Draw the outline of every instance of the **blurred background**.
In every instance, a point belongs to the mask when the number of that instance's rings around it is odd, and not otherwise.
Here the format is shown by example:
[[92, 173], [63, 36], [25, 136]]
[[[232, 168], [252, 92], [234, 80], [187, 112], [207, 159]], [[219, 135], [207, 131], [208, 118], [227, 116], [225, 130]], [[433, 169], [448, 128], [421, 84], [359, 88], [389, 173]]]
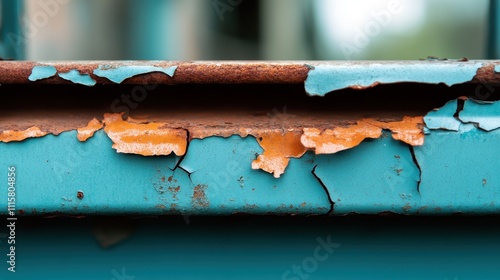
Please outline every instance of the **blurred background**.
[[433, 56], [443, 58], [458, 58], [465, 57], [476, 59], [495, 58], [496, 22], [496, 0], [490, 0], [317, 0], [85, 0], [0, 0], [0, 56], [5, 59], [55, 60], [236, 60], [400, 60], [413, 60]]

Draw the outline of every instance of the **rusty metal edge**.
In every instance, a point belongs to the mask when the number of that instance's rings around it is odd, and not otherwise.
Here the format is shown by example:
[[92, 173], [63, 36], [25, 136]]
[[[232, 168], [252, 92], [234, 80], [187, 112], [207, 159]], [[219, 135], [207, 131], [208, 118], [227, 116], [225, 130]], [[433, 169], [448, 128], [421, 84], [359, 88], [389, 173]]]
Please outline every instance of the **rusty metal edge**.
[[[125, 80], [122, 84], [164, 84], [168, 85], [183, 84], [301, 84], [305, 82], [309, 72], [315, 65], [326, 64], [334, 66], [347, 64], [354, 65], [365, 65], [377, 63], [387, 64], [410, 65], [424, 63], [433, 64], [433, 61], [311, 61], [291, 61], [287, 62], [275, 61], [78, 61], [74, 62], [62, 61], [51, 62], [19, 61], [0, 61], [0, 84], [27, 84], [31, 83], [42, 84], [71, 84], [73, 83], [56, 76], [34, 82], [28, 80], [34, 66], [41, 65], [53, 65], [60, 74], [76, 69], [82, 74], [89, 74], [99, 85], [116, 84], [109, 80], [95, 75], [92, 72], [102, 64], [112, 68], [132, 65], [165, 67], [178, 66], [173, 78], [162, 73], [156, 72], [134, 76]], [[489, 60], [479, 60], [483, 65], [477, 72], [476, 76], [470, 81], [474, 83], [483, 83], [500, 84], [500, 75], [495, 75], [494, 66], [500, 65], [499, 61]], [[451, 68], [465, 62], [459, 61], [447, 61]]]

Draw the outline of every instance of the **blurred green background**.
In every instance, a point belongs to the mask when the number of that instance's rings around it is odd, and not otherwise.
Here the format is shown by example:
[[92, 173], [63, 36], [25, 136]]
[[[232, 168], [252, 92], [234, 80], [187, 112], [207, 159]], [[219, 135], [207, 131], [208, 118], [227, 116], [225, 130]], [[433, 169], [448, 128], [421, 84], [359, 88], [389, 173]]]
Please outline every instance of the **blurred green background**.
[[434, 56], [444, 58], [457, 58], [466, 57], [474, 59], [493, 58], [492, 50], [488, 51], [488, 42], [494, 38], [489, 15], [495, 1], [483, 0], [303, 0], [22, 0], [0, 0], [1, 35], [0, 55], [5, 59], [56, 60], [73, 60], [122, 59], [139, 60], [161, 59], [176, 60], [317, 60], [379, 60], [411, 60]]

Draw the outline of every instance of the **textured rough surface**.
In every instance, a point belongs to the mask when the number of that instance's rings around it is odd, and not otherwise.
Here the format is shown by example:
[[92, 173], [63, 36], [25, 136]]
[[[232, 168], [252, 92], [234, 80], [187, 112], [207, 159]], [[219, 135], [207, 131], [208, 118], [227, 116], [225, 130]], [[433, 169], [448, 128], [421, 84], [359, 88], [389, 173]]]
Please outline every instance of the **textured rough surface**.
[[88, 123], [86, 127], [81, 128], [77, 129], [78, 134], [77, 135], [78, 140], [82, 142], [84, 142], [94, 135], [95, 132], [103, 128], [103, 123], [102, 123], [98, 120], [95, 118]]
[[305, 84], [306, 91], [311, 95], [316, 95], [323, 96], [330, 92], [350, 87], [358, 89], [366, 88], [381, 84], [408, 82], [436, 84], [443, 83], [450, 86], [471, 81], [475, 77], [478, 70], [483, 66], [483, 62], [476, 62], [472, 61], [468, 62], [455, 63], [436, 61], [437, 62], [422, 61], [418, 62], [407, 63], [397, 62], [382, 62], [378, 63], [374, 62], [348, 62], [336, 64], [325, 64], [315, 65], [309, 74]]
[[42, 131], [37, 127], [32, 127], [23, 131], [15, 131], [11, 130], [3, 131], [0, 135], [0, 142], [5, 142], [22, 141], [29, 138], [43, 137], [43, 136], [47, 135], [47, 133]]
[[175, 129], [163, 128], [166, 123], [158, 123], [138, 124], [122, 120], [121, 114], [107, 114], [104, 116], [105, 132], [113, 142], [113, 147], [117, 152], [122, 153], [136, 154], [146, 156], [170, 155], [173, 151], [177, 156], [181, 156], [185, 154], [187, 145], [187, 132], [183, 129]]
[[76, 84], [79, 84], [87, 86], [94, 86], [97, 82], [89, 76], [91, 75], [86, 74], [82, 74], [77, 70], [74, 69], [66, 73], [59, 73], [58, 75], [62, 78], [66, 80], [70, 81]]

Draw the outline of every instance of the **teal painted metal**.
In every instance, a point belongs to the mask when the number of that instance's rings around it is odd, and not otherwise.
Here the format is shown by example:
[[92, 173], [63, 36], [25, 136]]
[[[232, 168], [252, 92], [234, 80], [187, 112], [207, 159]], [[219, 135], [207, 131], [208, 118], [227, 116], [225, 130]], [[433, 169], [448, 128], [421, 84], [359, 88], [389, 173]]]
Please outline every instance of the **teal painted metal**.
[[127, 79], [137, 75], [145, 74], [149, 73], [160, 72], [172, 77], [174, 76], [177, 66], [168, 67], [168, 68], [154, 66], [154, 65], [149, 66], [139, 65], [125, 65], [120, 67], [112, 68], [102, 64], [99, 68], [93, 71], [94, 74], [100, 77], [106, 78], [115, 83], [120, 83]]
[[480, 128], [486, 131], [492, 131], [496, 129], [500, 128], [500, 102], [492, 102], [478, 101], [470, 99], [465, 101], [463, 110], [459, 114], [459, 119], [465, 123], [475, 123]]
[[35, 82], [36, 81], [52, 77], [56, 75], [57, 74], [57, 70], [54, 66], [46, 65], [38, 65], [34, 67], [33, 67], [32, 71], [29, 77], [28, 76], [29, 81]]
[[356, 148], [333, 155], [325, 155], [319, 156], [316, 162], [317, 166], [315, 173], [329, 190], [330, 195], [335, 204], [335, 214], [361, 213], [368, 214], [375, 214], [383, 212], [390, 212], [404, 214], [412, 214], [417, 213], [421, 207], [421, 199], [418, 190], [418, 184], [420, 180], [420, 171], [412, 160], [412, 156], [408, 146], [392, 139], [391, 134], [384, 134], [382, 138], [375, 140], [367, 140]]
[[460, 129], [461, 122], [454, 117], [458, 107], [458, 100], [452, 100], [447, 103], [441, 108], [430, 112], [424, 117], [424, 121], [426, 125], [427, 129], [439, 129], [457, 131]]
[[97, 82], [89, 76], [91, 75], [86, 74], [82, 74], [77, 70], [72, 70], [66, 73], [59, 73], [58, 75], [62, 78], [66, 80], [70, 81], [76, 84], [79, 84], [87, 86], [94, 86]]
[[311, 66], [311, 70], [305, 83], [306, 92], [310, 95], [315, 96], [323, 96], [328, 93], [333, 91], [351, 87], [365, 88], [373, 85], [406, 82], [424, 83], [435, 84], [443, 83], [449, 86], [467, 82], [472, 80], [483, 63], [474, 61], [457, 63], [450, 67], [450, 62], [446, 61], [423, 61], [421, 62], [412, 62], [411, 64], [392, 62], [367, 62], [363, 63], [357, 62], [349, 62], [333, 64], [322, 64]]
[[[129, 220], [128, 225], [134, 229], [129, 239], [108, 249], [102, 249], [92, 234], [105, 225], [112, 229], [118, 217], [101, 221], [81, 219], [55, 221], [51, 219], [36, 222], [19, 219], [19, 226], [30, 224], [30, 229], [19, 229], [17, 250], [19, 261], [16, 273], [11, 273], [4, 269], [0, 269], [0, 279], [41, 279], [72, 279], [138, 280], [143, 279], [277, 279], [292, 280], [301, 279], [292, 267], [299, 267], [302, 274], [312, 279], [490, 279], [498, 279], [500, 256], [499, 224], [478, 219], [474, 222], [454, 219], [454, 223], [449, 223], [450, 217], [426, 222], [403, 219], [394, 219], [393, 223], [375, 218], [360, 220], [325, 219], [313, 221], [295, 219], [285, 222], [280, 219], [259, 221], [238, 217], [231, 220], [226, 219], [220, 220], [192, 218], [188, 226], [181, 218], [169, 219]], [[3, 253], [7, 245], [4, 238], [0, 248]], [[317, 255], [321, 258], [315, 259], [315, 250], [319, 247]], [[322, 245], [331, 243], [332, 248]]]
[[[476, 222], [450, 217], [431, 219], [427, 223], [409, 218], [384, 220], [374, 217], [362, 220], [344, 218], [316, 219], [275, 219], [239, 217], [219, 220], [192, 217], [189, 225], [184, 224], [183, 218], [120, 221], [115, 217], [101, 221], [97, 220], [78, 219], [55, 221], [49, 218], [36, 222], [24, 219], [19, 220], [17, 252], [19, 261], [16, 273], [10, 273], [3, 267], [0, 271], [0, 279], [18, 280], [45, 279], [104, 279], [108, 280], [173, 279], [273, 279], [296, 280], [302, 278], [292, 269], [297, 266], [308, 279], [439, 279], [443, 280], [480, 279], [498, 279], [500, 256], [500, 230], [498, 223], [475, 218]], [[117, 221], [127, 224], [132, 230], [130, 238], [108, 249], [101, 248], [92, 233], [102, 228], [114, 229]], [[0, 239], [0, 251], [5, 252], [7, 245], [4, 239]], [[110, 236], [124, 232], [115, 230], [106, 233]], [[325, 244], [332, 243], [329, 251], [325, 250]]]
[[[262, 150], [253, 137], [242, 138], [238, 136], [228, 138], [212, 137], [202, 140], [193, 140], [184, 159], [171, 156], [150, 158], [134, 155], [118, 154], [111, 147], [112, 143], [102, 131], [84, 143], [77, 142], [75, 132], [12, 143], [0, 143], [3, 169], [13, 164], [18, 169], [18, 209], [29, 214], [107, 214], [129, 213], [152, 214], [184, 213], [191, 214], [231, 214], [236, 213], [273, 214], [328, 214], [334, 202], [333, 214], [393, 212], [403, 214], [430, 213], [498, 213], [500, 203], [500, 178], [497, 172], [500, 130], [487, 132], [469, 124], [461, 124], [459, 131], [453, 131], [430, 129], [423, 146], [413, 148], [392, 139], [387, 133], [379, 140], [367, 140], [359, 146], [336, 154], [319, 156], [309, 153], [299, 159], [292, 159], [286, 173], [278, 179], [260, 170], [251, 169], [251, 163]], [[79, 191], [84, 193], [84, 199], [76, 198]], [[7, 214], [6, 207], [2, 207], [0, 214]], [[7, 181], [5, 172], [0, 179]], [[414, 148], [415, 159], [411, 156]]]

